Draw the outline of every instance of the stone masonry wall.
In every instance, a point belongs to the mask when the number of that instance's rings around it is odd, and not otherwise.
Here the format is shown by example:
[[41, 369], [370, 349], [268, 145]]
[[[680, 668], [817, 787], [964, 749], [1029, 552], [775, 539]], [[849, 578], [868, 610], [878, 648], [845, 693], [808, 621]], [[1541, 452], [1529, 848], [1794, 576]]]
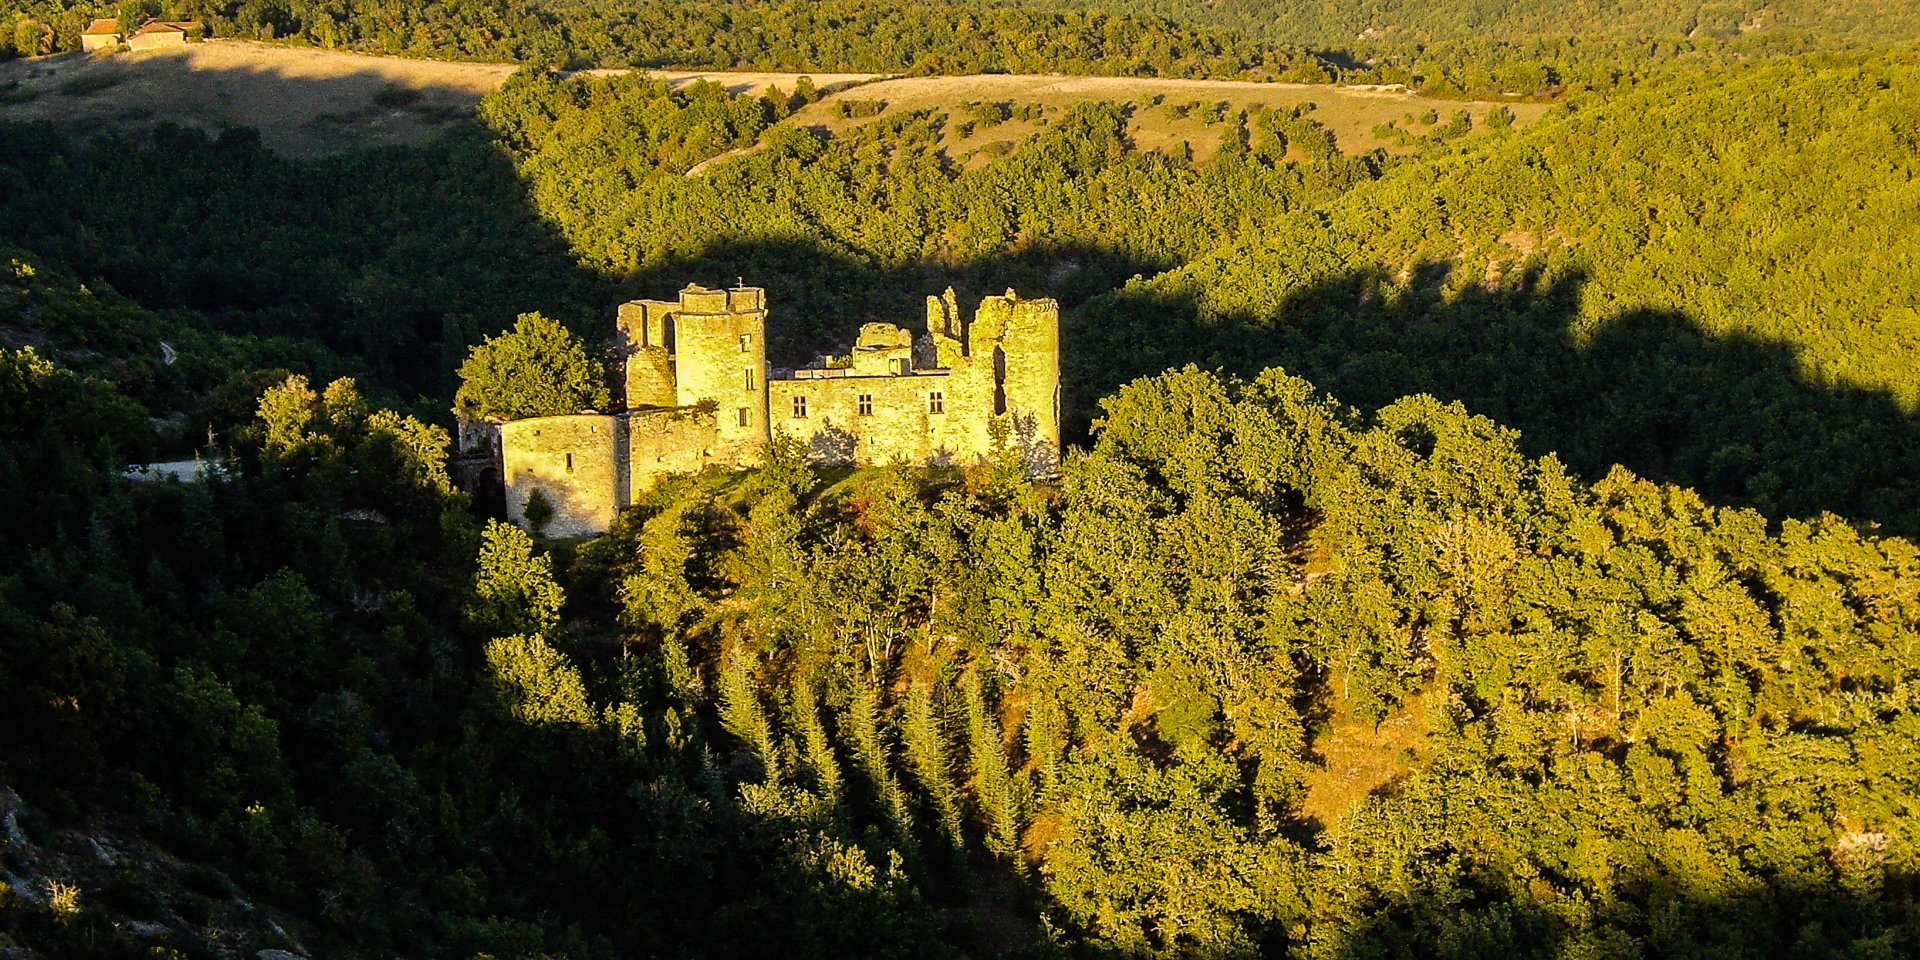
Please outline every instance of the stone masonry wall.
[[1004, 409], [1015, 442], [1030, 473], [1048, 473], [1057, 468], [1060, 460], [1060, 350], [1057, 302], [1050, 299], [1021, 300], [1009, 290], [1005, 296], [984, 298], [970, 330], [972, 360], [987, 362], [989, 372], [999, 370], [999, 398], [993, 402]]
[[[940, 372], [899, 376], [846, 377], [775, 380], [769, 390], [770, 417], [775, 432], [805, 442], [813, 461], [833, 464], [970, 463], [982, 449], [973, 440], [967, 416], [953, 405], [952, 378]], [[807, 398], [807, 417], [795, 417], [794, 397]], [[932, 412], [932, 396], [939, 394], [942, 413]], [[861, 414], [860, 397], [869, 397], [868, 414]]]
[[634, 411], [622, 417], [627, 429], [631, 483], [628, 498], [620, 504], [624, 508], [669, 475], [697, 473], [713, 462], [719, 444], [714, 413], [700, 408]]
[[502, 469], [507, 515], [514, 522], [530, 529], [525, 508], [534, 490], [542, 491], [555, 511], [541, 533], [558, 538], [594, 535], [606, 531], [620, 505], [630, 500], [626, 487], [626, 443], [617, 418], [611, 415], [585, 414], [535, 418], [508, 422], [502, 425]]

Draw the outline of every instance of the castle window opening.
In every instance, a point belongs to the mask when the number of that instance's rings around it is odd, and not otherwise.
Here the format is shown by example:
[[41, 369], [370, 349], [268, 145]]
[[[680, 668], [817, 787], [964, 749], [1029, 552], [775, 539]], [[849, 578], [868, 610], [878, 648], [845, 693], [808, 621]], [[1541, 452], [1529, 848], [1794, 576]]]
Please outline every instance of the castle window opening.
[[997, 345], [993, 350], [994, 370], [994, 416], [1004, 415], [1007, 411], [1007, 400], [1005, 387], [1006, 379], [1006, 356], [1004, 350]]
[[797, 419], [802, 419], [807, 418], [808, 414], [807, 407], [807, 397], [796, 395], [793, 400], [792, 416]]
[[872, 396], [869, 394], [859, 394], [857, 398], [857, 407], [859, 416], [871, 416], [873, 412]]
[[749, 408], [741, 407], [737, 411], [737, 419], [739, 427], [747, 427], [751, 425]]
[[755, 389], [755, 373], [752, 368], [748, 368], [744, 371], [745, 377], [745, 389], [750, 392]]
[[752, 339], [752, 334], [744, 334], [739, 337], [740, 352], [745, 353], [750, 352], [750, 347]]
[[565, 454], [566, 471], [570, 473], [574, 471], [574, 455], [570, 453]]
[[944, 400], [942, 391], [931, 391], [928, 396], [928, 405], [929, 413], [934, 414], [944, 414]]

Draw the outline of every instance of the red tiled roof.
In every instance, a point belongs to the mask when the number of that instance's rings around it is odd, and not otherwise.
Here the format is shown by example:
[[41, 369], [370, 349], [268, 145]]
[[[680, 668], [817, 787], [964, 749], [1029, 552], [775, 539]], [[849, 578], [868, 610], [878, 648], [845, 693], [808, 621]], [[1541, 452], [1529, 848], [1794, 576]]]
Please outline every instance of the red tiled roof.
[[182, 33], [200, 28], [199, 22], [174, 22], [152, 21], [147, 23], [134, 32], [135, 36], [178, 32]]
[[94, 19], [82, 34], [91, 36], [108, 35], [119, 35], [118, 21], [114, 19]]

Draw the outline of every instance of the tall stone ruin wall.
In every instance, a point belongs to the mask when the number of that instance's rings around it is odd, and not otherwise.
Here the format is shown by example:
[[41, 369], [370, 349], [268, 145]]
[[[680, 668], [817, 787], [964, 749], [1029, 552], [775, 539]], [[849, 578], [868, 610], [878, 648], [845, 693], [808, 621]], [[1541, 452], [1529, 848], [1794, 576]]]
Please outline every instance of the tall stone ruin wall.
[[1061, 378], [1058, 303], [1050, 299], [1020, 300], [1009, 290], [1007, 295], [983, 299], [970, 331], [972, 361], [986, 363], [990, 384], [996, 369], [1005, 372], [993, 402], [996, 414], [1006, 417], [1011, 439], [1030, 473], [1046, 473], [1058, 468], [1060, 460]]

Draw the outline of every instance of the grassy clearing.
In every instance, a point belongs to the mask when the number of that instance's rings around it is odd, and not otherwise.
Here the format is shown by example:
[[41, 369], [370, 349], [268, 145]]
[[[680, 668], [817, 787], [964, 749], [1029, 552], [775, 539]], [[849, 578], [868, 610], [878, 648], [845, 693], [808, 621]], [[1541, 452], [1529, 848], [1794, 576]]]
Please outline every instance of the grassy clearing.
[[[905, 111], [936, 110], [946, 115], [942, 145], [950, 157], [972, 166], [1006, 153], [1073, 104], [1095, 99], [1136, 104], [1128, 135], [1139, 149], [1173, 152], [1185, 145], [1199, 161], [1215, 153], [1227, 117], [1257, 107], [1289, 109], [1312, 103], [1312, 117], [1334, 133], [1343, 151], [1358, 152], [1379, 148], [1397, 152], [1413, 149], [1381, 129], [1387, 122], [1415, 134], [1427, 132], [1464, 109], [1472, 117], [1475, 131], [1485, 129], [1488, 115], [1504, 106], [1522, 126], [1544, 115], [1549, 104], [1442, 101], [1392, 89], [1224, 81], [1007, 75], [977, 75], [957, 77], [923, 77], [880, 80], [831, 95], [797, 113], [794, 120], [804, 125], [836, 130]], [[852, 101], [881, 103], [880, 111], [841, 106]], [[984, 107], [995, 106], [1006, 119], [992, 122], [985, 113]], [[1430, 113], [1441, 119], [1423, 124]]]

